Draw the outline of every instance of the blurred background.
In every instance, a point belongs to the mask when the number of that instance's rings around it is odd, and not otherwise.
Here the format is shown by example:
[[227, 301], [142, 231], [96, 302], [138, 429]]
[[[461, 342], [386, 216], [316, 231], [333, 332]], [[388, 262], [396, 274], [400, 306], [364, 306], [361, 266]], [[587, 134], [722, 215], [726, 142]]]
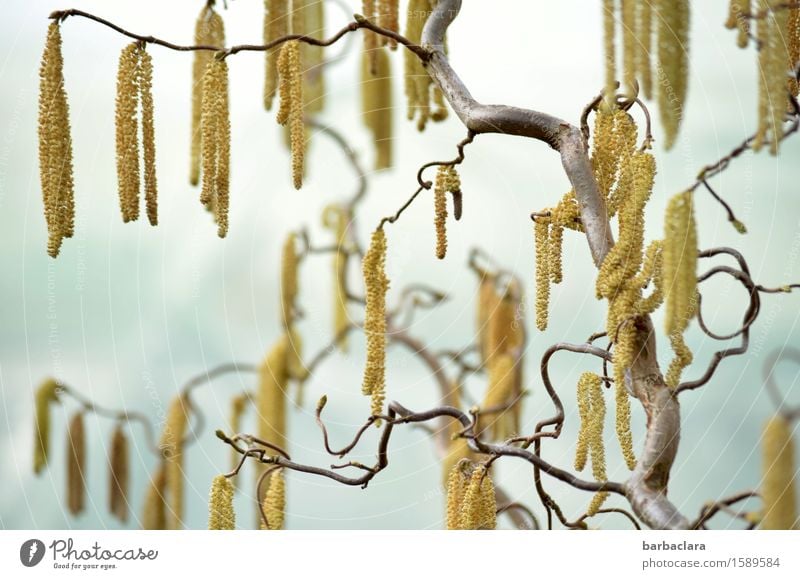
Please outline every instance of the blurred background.
[[[76, 231], [56, 260], [48, 258], [37, 159], [38, 69], [50, 11], [74, 6], [138, 32], [190, 45], [201, 2], [5, 0], [0, 25], [0, 303], [0, 528], [120, 528], [107, 512], [107, 454], [112, 423], [87, 415], [89, 498], [85, 514], [71, 519], [64, 507], [64, 434], [71, 403], [55, 408], [50, 467], [37, 478], [32, 474], [33, 391], [45, 377], [55, 376], [103, 406], [143, 411], [158, 429], [169, 401], [187, 379], [225, 361], [259, 362], [280, 333], [278, 281], [281, 243], [289, 231], [305, 224], [319, 245], [331, 242], [320, 222], [323, 206], [351, 195], [358, 183], [339, 149], [323, 135], [312, 135], [305, 186], [298, 192], [291, 187], [289, 158], [273, 115], [262, 108], [263, 54], [243, 52], [229, 59], [232, 144], [230, 232], [223, 241], [188, 181], [192, 55], [153, 46], [160, 226], [121, 222], [117, 200], [114, 149], [114, 101], [118, 52], [130, 41], [111, 30], [81, 18], [69, 18], [62, 27], [65, 73], [74, 144]], [[465, 265], [470, 248], [477, 246], [523, 277], [527, 297], [533, 297], [534, 251], [530, 211], [554, 205], [569, 187], [557, 154], [540, 142], [486, 134], [469, 147], [462, 172], [464, 219], [450, 224], [447, 260], [435, 260], [432, 197], [424, 194], [388, 231], [388, 273], [394, 287], [421, 281], [446, 291], [451, 299], [441, 307], [418, 315], [409, 331], [433, 348], [459, 348], [473, 342], [477, 278]], [[535, 108], [577, 123], [582, 109], [602, 88], [601, 3], [572, 0], [557, 2], [507, 0], [489, 3], [466, 2], [448, 37], [453, 66], [479, 101]], [[705, 502], [759, 485], [759, 438], [763, 423], [773, 410], [763, 390], [762, 367], [771, 351], [800, 343], [800, 292], [766, 297], [746, 355], [724, 361], [708, 386], [682, 396], [683, 426], [680, 451], [670, 481], [670, 498], [691, 518]], [[671, 152], [663, 151], [660, 124], [654, 123], [658, 168], [654, 196], [647, 209], [647, 240], [660, 238], [666, 200], [690, 184], [701, 167], [726, 154], [756, 128], [756, 52], [735, 48], [735, 32], [724, 29], [728, 1], [692, 2], [689, 94], [679, 141]], [[743, 251], [756, 282], [771, 286], [800, 281], [799, 137], [783, 143], [780, 158], [746, 153], [712, 183], [750, 230], [744, 237], [734, 231], [720, 207], [702, 189], [696, 194], [700, 247], [728, 245]], [[287, 529], [442, 529], [444, 517], [440, 467], [425, 431], [401, 427], [392, 439], [389, 467], [365, 491], [301, 473], [288, 473]], [[606, 306], [594, 298], [594, 271], [584, 237], [567, 231], [564, 247], [565, 281], [553, 289], [549, 330], [536, 332], [530, 307], [524, 423], [529, 430], [550, 411], [537, 370], [542, 352], [555, 341], [579, 342], [603, 327]], [[465, 131], [455, 117], [420, 134], [405, 118], [401, 51], [393, 54], [395, 110], [395, 161], [393, 169], [369, 175], [370, 191], [357, 216], [363, 242], [381, 216], [393, 213], [416, 188], [415, 172], [426, 161], [451, 158]], [[369, 400], [360, 394], [363, 336], [352, 338], [350, 354], [333, 354], [308, 381], [304, 407], [291, 410], [289, 439], [295, 461], [328, 466], [312, 412], [319, 395], [328, 394], [327, 416], [334, 444], [348, 440], [369, 413]], [[187, 527], [205, 529], [210, 478], [229, 467], [229, 449], [214, 438], [213, 429], [227, 426], [230, 397], [255, 384], [251, 375], [225, 377], [195, 393], [208, 421], [204, 435], [187, 453]], [[359, 82], [360, 40], [354, 38], [345, 59], [326, 70], [327, 105], [319, 120], [343, 132], [368, 168], [374, 156], [361, 116]], [[331, 257], [307, 259], [301, 271], [300, 302], [307, 316], [298, 326], [310, 355], [331, 341]], [[394, 347], [389, 354], [387, 396], [417, 410], [437, 404], [439, 392], [424, 366], [406, 351]], [[580, 373], [597, 365], [566, 352], [551, 363], [552, 377], [567, 406], [567, 425], [561, 440], [545, 445], [546, 459], [571, 469], [577, 425], [574, 385]], [[705, 318], [718, 333], [738, 328], [748, 298], [744, 290], [719, 276], [703, 286]], [[229, 44], [261, 43], [262, 1], [230, 0], [223, 14]], [[496, 464], [496, 479], [510, 495], [543, 516], [528, 463], [505, 458]], [[130, 527], [138, 527], [145, 484], [155, 462], [137, 426], [133, 427]], [[708, 340], [693, 324], [686, 336], [697, 357], [684, 376], [698, 377], [719, 344]], [[591, 496], [546, 479], [546, 488], [572, 517], [583, 511]], [[623, 480], [626, 474], [613, 433], [610, 411], [607, 441], [610, 479]], [[238, 497], [239, 526], [250, 528], [255, 523], [247, 472], [245, 489]], [[784, 392], [798, 400], [797, 372], [788, 364], [777, 375]], [[348, 16], [337, 3], [325, 6], [328, 33], [345, 24]], [[375, 433], [368, 435], [352, 458], [370, 463], [374, 458]], [[634, 444], [642, 443], [643, 414], [633, 402]], [[622, 517], [593, 519], [593, 526], [626, 527]], [[467, 387], [479, 399], [486, 384], [474, 380]], [[671, 356], [663, 338], [659, 341], [662, 366]], [[718, 527], [736, 526], [721, 517]]]

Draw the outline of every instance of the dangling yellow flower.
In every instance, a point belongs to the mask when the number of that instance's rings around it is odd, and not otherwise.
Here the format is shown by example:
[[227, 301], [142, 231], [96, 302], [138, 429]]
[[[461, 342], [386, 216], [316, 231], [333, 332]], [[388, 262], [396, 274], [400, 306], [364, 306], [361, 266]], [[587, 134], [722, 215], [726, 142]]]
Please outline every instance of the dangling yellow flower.
[[760, 48], [758, 55], [759, 73], [759, 98], [758, 111], [759, 115], [758, 128], [752, 147], [756, 152], [769, 140], [771, 154], [776, 155], [783, 135], [783, 125], [788, 102], [787, 97], [787, 69], [790, 65], [788, 47], [786, 35], [789, 18], [788, 10], [778, 8], [784, 0], [759, 0], [759, 7], [764, 14], [763, 18], [758, 19], [756, 30]]
[[726, 28], [731, 29], [738, 29], [737, 44], [740, 48], [745, 48], [749, 42], [750, 26], [751, 4], [751, 0], [730, 0], [729, 14], [725, 24]]
[[49, 25], [46, 44], [39, 71], [40, 81], [38, 126], [40, 178], [46, 223], [48, 232], [48, 254], [54, 258], [58, 255], [63, 239], [72, 236], [74, 231], [74, 191], [71, 136], [70, 132], [69, 111], [64, 85], [60, 27], [55, 20]]
[[268, 487], [264, 497], [262, 507], [269, 526], [267, 527], [262, 519], [261, 530], [280, 530], [284, 527], [285, 511], [285, 481], [282, 469], [269, 475]]
[[658, 100], [660, 116], [665, 135], [664, 143], [667, 150], [674, 145], [682, 118], [687, 89], [688, 74], [689, 24], [690, 13], [689, 0], [655, 0], [658, 28], [658, 55], [660, 75]]
[[118, 424], [114, 429], [110, 446], [109, 491], [109, 512], [121, 522], [126, 522], [128, 517], [128, 496], [130, 480], [129, 467], [129, 457], [128, 442], [122, 425]]
[[168, 500], [168, 507], [166, 515], [166, 522], [167, 528], [175, 530], [183, 527], [184, 486], [183, 455], [184, 441], [188, 424], [188, 415], [189, 403], [185, 395], [179, 395], [171, 402], [167, 412], [166, 420], [159, 445], [164, 459], [165, 488]]
[[223, 475], [218, 475], [213, 478], [209, 501], [209, 511], [208, 530], [235, 530], [235, 514], [233, 505], [234, 493], [234, 488], [230, 480]]
[[293, 183], [296, 189], [300, 189], [302, 184], [305, 143], [305, 127], [303, 119], [303, 83], [301, 71], [300, 51], [299, 42], [293, 40], [285, 43], [282, 48], [278, 59], [280, 104], [277, 119], [278, 123], [282, 125], [288, 123], [289, 129], [292, 160]]
[[283, 323], [285, 328], [288, 329], [292, 327], [294, 318], [295, 307], [298, 291], [298, 257], [296, 247], [296, 233], [290, 233], [283, 245], [282, 263], [281, 270], [281, 306]]
[[385, 395], [386, 319], [386, 296], [389, 286], [389, 281], [385, 272], [386, 251], [387, 247], [385, 233], [381, 227], [373, 232], [369, 249], [364, 257], [362, 266], [366, 293], [366, 308], [364, 328], [367, 338], [367, 355], [361, 392], [372, 397], [372, 405], [371, 410], [373, 415], [381, 414]]
[[84, 510], [86, 489], [86, 471], [85, 467], [86, 455], [86, 446], [84, 425], [82, 412], [77, 411], [70, 421], [67, 436], [67, 446], [66, 450], [67, 460], [67, 508], [74, 517]]
[[[289, 29], [289, 0], [264, 0], [265, 10], [263, 33], [264, 44], [268, 44], [287, 34]], [[280, 48], [274, 47], [266, 52], [265, 80], [264, 91], [264, 105], [267, 110], [271, 110], [278, 84], [278, 70], [277, 65]]]
[[796, 485], [797, 471], [794, 458], [794, 443], [791, 423], [781, 416], [776, 414], [766, 425], [763, 434], [763, 470], [764, 474], [761, 490], [764, 507], [761, 529], [780, 530], [800, 529], [796, 499]]
[[213, 210], [218, 227], [218, 236], [223, 238], [227, 235], [229, 199], [230, 133], [228, 94], [228, 66], [224, 59], [215, 57], [209, 62], [203, 81], [202, 114], [201, 124], [202, 130], [202, 151], [203, 177], [201, 201], [206, 208]]
[[149, 483], [147, 492], [144, 503], [142, 518], [142, 528], [146, 530], [162, 530], [167, 529], [166, 508], [166, 486], [167, 482], [166, 471], [164, 463], [161, 463], [151, 478]]
[[54, 379], [46, 379], [38, 388], [35, 395], [35, 417], [34, 440], [34, 473], [38, 475], [47, 465], [48, 457], [50, 434], [50, 404], [59, 400], [58, 397], [59, 385]]
[[363, 60], [361, 85], [362, 91], [362, 105], [365, 124], [372, 134], [376, 152], [375, 169], [380, 170], [390, 167], [392, 163], [392, 130], [393, 126], [392, 115], [393, 109], [391, 63], [389, 55], [385, 48], [376, 48], [369, 52], [364, 51]]
[[[603, 434], [605, 415], [605, 401], [603, 396], [602, 381], [599, 375], [587, 372], [581, 375], [578, 384], [578, 404], [581, 423], [576, 448], [575, 469], [581, 472], [584, 468], [590, 454], [591, 456], [593, 477], [597, 481], [602, 482], [607, 480]], [[596, 514], [608, 496], [608, 492], [599, 492], [594, 497], [587, 512], [590, 516]]]
[[536, 253], [536, 322], [537, 328], [541, 331], [546, 330], [548, 321], [549, 298], [550, 292], [550, 265], [549, 236], [549, 226], [548, 222], [541, 218], [537, 218], [534, 225]]

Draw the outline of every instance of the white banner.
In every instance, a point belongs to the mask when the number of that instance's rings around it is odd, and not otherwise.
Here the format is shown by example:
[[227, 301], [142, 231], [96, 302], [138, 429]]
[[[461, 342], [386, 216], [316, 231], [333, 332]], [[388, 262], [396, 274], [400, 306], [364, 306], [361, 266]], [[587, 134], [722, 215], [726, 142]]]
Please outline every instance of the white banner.
[[693, 577], [713, 578], [752, 577], [800, 577], [800, 532], [749, 532], [745, 531], [667, 532], [612, 531], [604, 532], [557, 531], [552, 532], [516, 531], [463, 532], [449, 531], [308, 531], [286, 532], [243, 531], [229, 532], [193, 531], [172, 532], [120, 531], [1, 531], [0, 536], [0, 578], [73, 577], [101, 577], [116, 578], [169, 577], [183, 579], [191, 572], [193, 577], [253, 577], [255, 572], [271, 578], [316, 577], [366, 577], [420, 579], [464, 576], [490, 578], [500, 572], [511, 572], [519, 576], [541, 576], [546, 572], [558, 577]]

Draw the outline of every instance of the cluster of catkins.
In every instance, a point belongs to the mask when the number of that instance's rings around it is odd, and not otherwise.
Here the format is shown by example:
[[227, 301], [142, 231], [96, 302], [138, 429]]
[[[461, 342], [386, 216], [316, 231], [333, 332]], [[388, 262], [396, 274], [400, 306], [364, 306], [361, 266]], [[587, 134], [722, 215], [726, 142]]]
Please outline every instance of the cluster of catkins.
[[486, 466], [472, 463], [468, 460], [462, 460], [453, 467], [449, 475], [447, 485], [447, 501], [446, 524], [448, 530], [491, 530], [496, 528], [496, 500], [494, 486]]
[[[580, 421], [580, 428], [577, 441], [574, 467], [578, 471], [583, 471], [589, 458], [591, 459], [593, 477], [597, 481], [606, 481], [607, 477], [603, 436], [605, 414], [606, 410], [601, 377], [595, 373], [585, 372], [580, 376], [577, 386], [577, 396]], [[607, 492], [600, 492], [595, 494], [587, 510], [589, 516], [596, 514], [608, 496]]]
[[[409, 51], [405, 52], [405, 91], [407, 99], [407, 120], [416, 120], [418, 130], [423, 131], [428, 121], [441, 122], [447, 118], [448, 113], [442, 92], [435, 84], [418, 57]], [[436, 4], [437, 0], [410, 0], [408, 8], [405, 35], [408, 40], [415, 44], [420, 45], [422, 32], [427, 20]]]
[[800, 62], [800, 8], [794, 3], [781, 0], [731, 0], [726, 27], [738, 30], [737, 43], [742, 49], [748, 45], [752, 31], [751, 22], [755, 22], [755, 35], [758, 52], [758, 129], [751, 147], [758, 152], [768, 142], [771, 154], [777, 154], [780, 142], [784, 134], [784, 122], [787, 112], [793, 110], [789, 96], [798, 97], [797, 67]]
[[[87, 490], [86, 439], [84, 416], [84, 410], [78, 410], [70, 418], [65, 438], [66, 476], [66, 507], [74, 517], [85, 511], [85, 501]], [[108, 456], [109, 474], [109, 512], [122, 523], [128, 519], [128, 493], [129, 485], [128, 444], [123, 423], [118, 423], [113, 432]], [[50, 408], [52, 404], [59, 402], [60, 386], [54, 379], [47, 379], [38, 388], [35, 395], [34, 460], [34, 474], [42, 473], [48, 464], [51, 424]]]
[[[616, 29], [620, 26], [622, 34], [622, 80], [624, 93], [629, 97], [635, 97], [641, 88], [645, 98], [652, 98], [656, 86], [660, 116], [665, 135], [665, 146], [668, 150], [674, 145], [682, 117], [687, 88], [688, 75], [689, 23], [689, 0], [603, 0], [606, 90], [606, 102], [612, 105], [617, 85]], [[654, 78], [653, 49], [653, 34], [656, 34], [657, 60], [655, 67], [659, 78]]]
[[447, 244], [446, 221], [448, 216], [446, 197], [448, 192], [453, 195], [455, 208], [456, 219], [460, 219], [461, 185], [460, 178], [454, 165], [440, 165], [437, 172], [434, 189], [435, 226], [436, 232], [436, 255], [438, 259], [442, 259], [446, 256]]

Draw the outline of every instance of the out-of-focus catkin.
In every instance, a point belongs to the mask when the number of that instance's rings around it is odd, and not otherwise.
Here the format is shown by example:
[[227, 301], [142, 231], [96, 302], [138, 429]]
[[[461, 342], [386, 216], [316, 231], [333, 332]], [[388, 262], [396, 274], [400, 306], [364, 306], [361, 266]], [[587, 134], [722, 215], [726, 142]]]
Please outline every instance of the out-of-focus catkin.
[[86, 446], [83, 413], [79, 411], [74, 414], [70, 420], [67, 435], [66, 447], [67, 467], [67, 506], [70, 513], [74, 516], [84, 511], [86, 488], [86, 472], [85, 468], [86, 458]]
[[371, 411], [373, 415], [381, 413], [385, 396], [386, 320], [386, 296], [389, 286], [389, 281], [385, 273], [387, 244], [384, 229], [379, 227], [372, 234], [370, 246], [363, 260], [362, 268], [366, 293], [366, 307], [364, 328], [367, 340], [367, 357], [363, 376], [362, 393], [372, 397]]
[[636, 0], [636, 22], [637, 32], [636, 45], [634, 49], [637, 52], [635, 57], [636, 61], [637, 76], [641, 83], [642, 92], [647, 99], [652, 98], [653, 90], [652, 66], [651, 62], [653, 27], [653, 5], [651, 0]]
[[165, 464], [162, 462], [157, 468], [151, 477], [144, 501], [142, 516], [142, 528], [145, 530], [163, 530], [167, 529], [167, 518], [166, 514], [167, 508], [166, 502], [167, 480]]
[[288, 123], [289, 129], [292, 163], [293, 184], [296, 189], [301, 189], [304, 170], [303, 166], [305, 149], [305, 127], [303, 119], [303, 81], [301, 71], [301, 63], [299, 42], [293, 40], [285, 43], [282, 48], [278, 60], [280, 105], [277, 117], [277, 122], [282, 125]]
[[164, 428], [159, 445], [164, 461], [165, 488], [167, 496], [167, 503], [166, 522], [167, 528], [174, 530], [181, 529], [183, 524], [184, 486], [183, 455], [183, 447], [187, 429], [189, 404], [185, 394], [174, 397], [168, 409]]
[[676, 356], [670, 364], [666, 378], [667, 384], [671, 387], [677, 386], [682, 370], [692, 361], [691, 353], [686, 346], [682, 336], [696, 310], [697, 302], [697, 238], [693, 207], [693, 193], [689, 190], [674, 196], [669, 202], [665, 217], [665, 229], [663, 247], [662, 286], [666, 305], [665, 322], [665, 331], [669, 336]]
[[337, 340], [337, 346], [343, 351], [347, 351], [348, 345], [347, 332], [350, 322], [347, 306], [348, 302], [347, 291], [347, 269], [349, 245], [348, 240], [348, 228], [350, 224], [350, 212], [346, 207], [339, 205], [329, 205], [323, 212], [323, 226], [335, 233], [335, 240], [336, 250], [333, 261], [333, 280], [334, 284], [333, 299], [333, 332]]
[[752, 147], [757, 152], [768, 141], [770, 153], [776, 156], [783, 134], [783, 124], [788, 102], [787, 97], [787, 69], [790, 65], [787, 34], [787, 25], [789, 21], [789, 11], [779, 7], [784, 0], [759, 0], [758, 5], [764, 16], [757, 20], [756, 33], [760, 48], [758, 55], [759, 77], [758, 127]]
[[261, 526], [261, 530], [280, 530], [284, 527], [285, 511], [285, 480], [282, 468], [277, 470], [277, 472], [270, 473], [268, 487], [263, 499], [262, 508], [268, 524], [268, 527], [262, 519]]
[[234, 489], [233, 485], [229, 479], [223, 475], [218, 475], [213, 478], [209, 500], [209, 509], [208, 530], [235, 530], [235, 515], [233, 503], [234, 495]]
[[43, 53], [39, 72], [40, 80], [38, 128], [38, 145], [41, 185], [45, 217], [48, 233], [48, 241], [47, 250], [50, 257], [57, 257], [64, 238], [71, 237], [74, 231], [74, 192], [72, 146], [69, 118], [69, 109], [64, 85], [60, 27], [56, 20], [49, 25], [45, 49]]
[[[381, 27], [399, 34], [399, 0], [378, 0], [378, 23]], [[381, 35], [379, 40], [383, 45], [388, 46], [394, 50], [397, 46], [397, 40]]]
[[49, 378], [42, 383], [38, 388], [35, 394], [34, 450], [33, 463], [34, 473], [39, 474], [47, 465], [49, 447], [51, 419], [50, 418], [50, 404], [58, 401], [58, 395], [59, 385], [55, 380]]
[[281, 308], [283, 324], [286, 329], [291, 328], [294, 320], [295, 304], [298, 292], [298, 258], [296, 246], [296, 233], [290, 233], [287, 237], [283, 246], [281, 266]]
[[[265, 45], [289, 33], [289, 0], [265, 0], [265, 11], [263, 31], [263, 39]], [[274, 47], [266, 51], [265, 62], [264, 105], [267, 110], [271, 110], [278, 84], [278, 72], [277, 65], [280, 48]]]
[[534, 225], [536, 260], [536, 322], [537, 328], [541, 331], [546, 330], [548, 321], [549, 298], [550, 292], [550, 273], [549, 226], [548, 222], [541, 218], [537, 218]]
[[660, 75], [658, 97], [660, 116], [665, 135], [664, 142], [666, 149], [670, 149], [675, 143], [682, 118], [688, 83], [688, 60], [689, 40], [688, 36], [690, 20], [689, 0], [655, 0], [656, 19], [658, 23], [658, 58]]
[[288, 347], [288, 338], [284, 335], [270, 350], [263, 361], [259, 369], [259, 384], [257, 392], [256, 403], [258, 414], [258, 429], [259, 437], [278, 446], [285, 446], [286, 422], [286, 391], [288, 384], [288, 369], [287, 365]]
[[737, 45], [741, 48], [745, 48], [749, 41], [750, 28], [751, 0], [730, 0], [729, 11], [728, 17], [725, 23], [726, 28], [731, 29], [738, 29], [737, 40]]
[[485, 416], [481, 416], [479, 421], [478, 432], [488, 434], [492, 440], [501, 440], [512, 436], [515, 432], [515, 426], [513, 418], [513, 412], [509, 409], [499, 409], [515, 402], [516, 394], [516, 380], [517, 372], [515, 366], [515, 358], [510, 354], [504, 353], [492, 358], [488, 366], [489, 377], [487, 390], [481, 408], [487, 410], [492, 410], [492, 413]]
[[791, 423], [784, 416], [776, 415], [769, 420], [764, 429], [762, 440], [762, 453], [763, 475], [761, 490], [763, 502], [763, 516], [760, 528], [770, 530], [783, 530], [800, 529], [796, 499], [796, 481], [798, 475], [794, 457], [794, 443]]
[[614, 98], [616, 90], [616, 57], [615, 34], [616, 21], [615, 18], [615, 0], [603, 0], [603, 16], [605, 71], [605, 89], [604, 89], [606, 109], [610, 110], [614, 108]]
[[[200, 50], [194, 52], [194, 57], [192, 73], [192, 111], [191, 134], [190, 184], [196, 186], [200, 180], [200, 167], [202, 134], [201, 125], [203, 90], [203, 79], [209, 63], [214, 57], [212, 51]], [[200, 13], [196, 22], [194, 40], [196, 45], [213, 46], [222, 49], [225, 44], [225, 34], [223, 20], [210, 4], [206, 3]]]
[[214, 57], [209, 62], [203, 80], [202, 113], [201, 121], [202, 137], [202, 164], [203, 180], [200, 200], [207, 209], [213, 210], [218, 229], [218, 236], [224, 238], [227, 234], [228, 226], [230, 163], [230, 127], [228, 93], [228, 66], [224, 59]]
[[[409, 51], [405, 51], [404, 57], [405, 91], [407, 98], [407, 120], [417, 120], [417, 129], [423, 132], [429, 119], [438, 123], [448, 117], [442, 94], [433, 83], [431, 78], [418, 56]], [[405, 36], [413, 43], [420, 44], [422, 31], [435, 5], [434, 0], [410, 0], [407, 11]], [[435, 111], [431, 112], [431, 100], [432, 96], [437, 107]]]
[[375, 161], [375, 169], [380, 170], [390, 167], [392, 163], [392, 137], [393, 127], [392, 112], [393, 108], [391, 62], [387, 49], [383, 48], [376, 48], [370, 53], [364, 52], [362, 71], [362, 106], [364, 122], [366, 126], [372, 134], [376, 152]]
[[130, 480], [129, 467], [129, 455], [128, 442], [122, 425], [118, 423], [113, 432], [110, 445], [109, 468], [109, 513], [121, 522], [126, 522], [128, 517], [128, 496]]

